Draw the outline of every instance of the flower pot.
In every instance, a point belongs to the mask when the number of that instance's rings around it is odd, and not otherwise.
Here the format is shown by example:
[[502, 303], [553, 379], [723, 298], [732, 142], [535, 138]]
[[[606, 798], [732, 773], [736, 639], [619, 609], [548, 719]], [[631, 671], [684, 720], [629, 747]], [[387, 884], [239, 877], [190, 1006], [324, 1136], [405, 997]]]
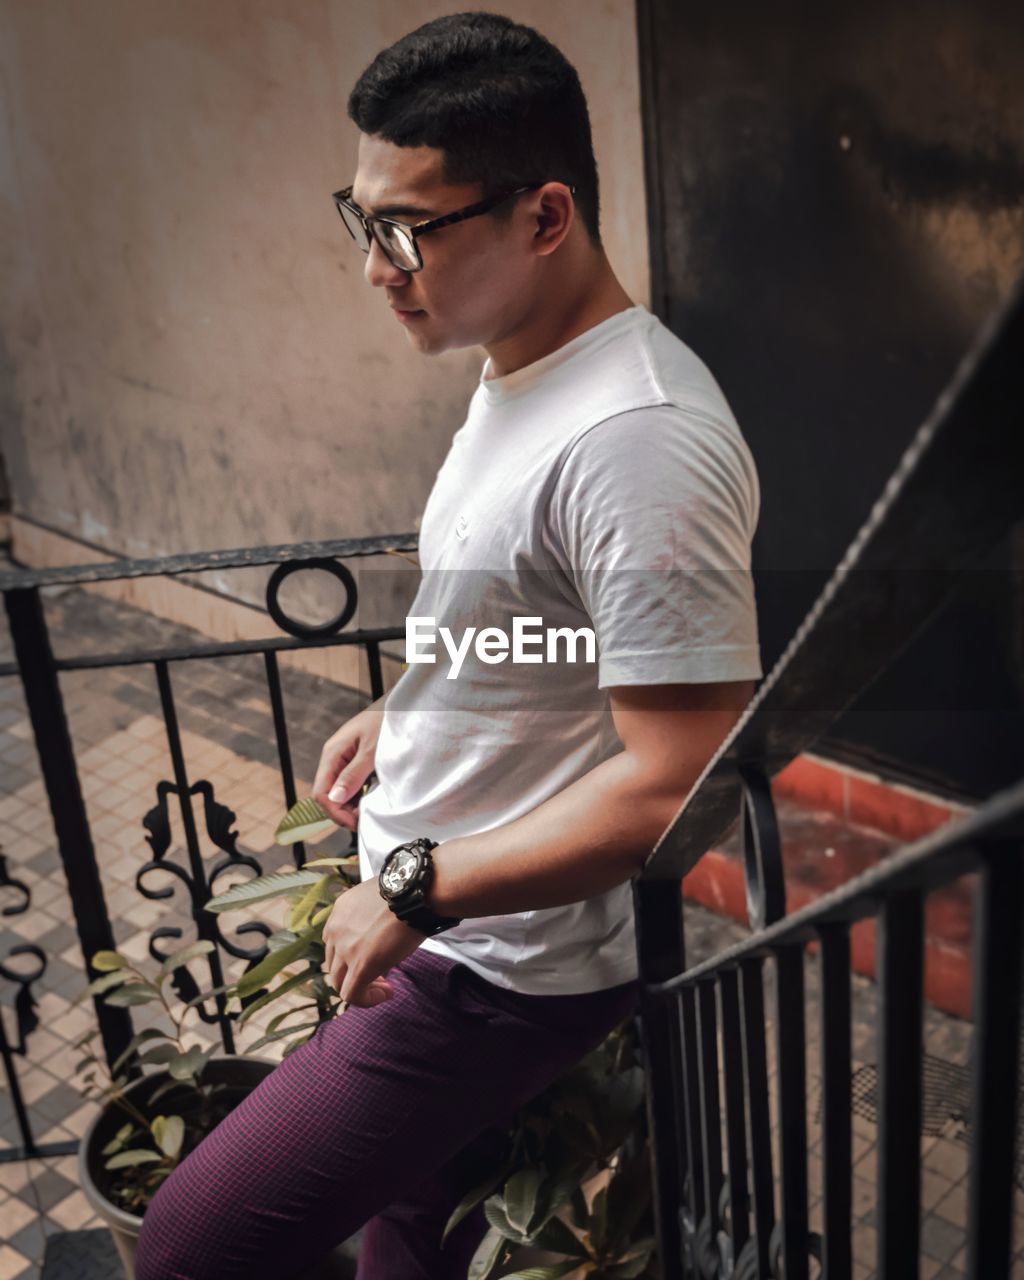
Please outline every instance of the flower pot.
[[[108, 1197], [112, 1176], [104, 1167], [103, 1149], [128, 1119], [127, 1112], [109, 1101], [92, 1120], [81, 1140], [78, 1153], [79, 1180], [87, 1200], [111, 1231], [128, 1280], [134, 1280], [134, 1260], [143, 1216], [126, 1211]], [[203, 1075], [204, 1082], [229, 1084], [239, 1094], [232, 1105], [236, 1105], [274, 1069], [276, 1062], [245, 1055], [223, 1055], [210, 1058]], [[350, 1280], [355, 1273], [354, 1258], [344, 1243], [331, 1251], [304, 1274], [301, 1280]], [[125, 1095], [145, 1115], [148, 1099], [157, 1086], [167, 1080], [166, 1070], [141, 1076], [126, 1087]], [[159, 1100], [159, 1106], [169, 1105], [174, 1095], [169, 1093]]]

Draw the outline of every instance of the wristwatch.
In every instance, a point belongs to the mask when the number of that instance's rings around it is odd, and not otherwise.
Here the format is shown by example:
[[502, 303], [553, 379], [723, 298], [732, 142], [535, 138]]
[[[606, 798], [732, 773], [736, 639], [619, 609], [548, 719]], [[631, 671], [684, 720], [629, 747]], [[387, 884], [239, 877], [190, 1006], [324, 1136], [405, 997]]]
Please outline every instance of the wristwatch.
[[434, 867], [431, 850], [437, 847], [437, 842], [424, 836], [397, 846], [388, 853], [378, 875], [379, 891], [393, 913], [411, 927], [429, 936], [436, 934], [460, 924], [463, 918], [440, 916], [427, 903], [427, 893], [433, 877]]

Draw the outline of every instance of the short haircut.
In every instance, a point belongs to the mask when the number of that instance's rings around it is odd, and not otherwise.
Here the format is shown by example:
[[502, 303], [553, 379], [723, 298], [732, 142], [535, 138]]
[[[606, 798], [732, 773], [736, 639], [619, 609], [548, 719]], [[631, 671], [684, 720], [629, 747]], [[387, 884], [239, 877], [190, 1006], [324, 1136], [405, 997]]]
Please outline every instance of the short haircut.
[[[360, 76], [349, 96], [347, 113], [361, 131], [399, 146], [428, 146], [444, 150], [443, 179], [451, 184], [478, 183], [482, 196], [531, 182], [561, 181], [576, 188], [574, 202], [592, 243], [600, 247], [598, 178], [586, 101], [577, 72], [557, 47], [533, 29], [493, 12], [465, 12], [439, 17], [420, 26], [378, 54]], [[494, 217], [508, 220], [514, 211], [514, 201], [495, 208]]]

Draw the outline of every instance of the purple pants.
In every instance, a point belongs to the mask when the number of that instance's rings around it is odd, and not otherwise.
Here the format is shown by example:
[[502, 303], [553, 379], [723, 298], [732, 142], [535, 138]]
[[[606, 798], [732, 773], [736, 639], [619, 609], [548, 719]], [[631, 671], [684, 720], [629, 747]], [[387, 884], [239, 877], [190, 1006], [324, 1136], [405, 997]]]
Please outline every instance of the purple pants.
[[354, 1006], [319, 1027], [311, 1039], [283, 1060], [183, 1161], [162, 1184], [143, 1217], [135, 1280], [292, 1280], [363, 1226], [357, 1280], [465, 1280], [470, 1259], [488, 1228], [479, 1206], [439, 1245], [446, 1219], [500, 1151], [504, 1132], [515, 1110], [586, 1055], [638, 1007], [639, 984], [634, 982], [582, 995], [532, 996], [497, 988], [464, 965], [420, 948], [388, 972], [395, 995], [371, 1009]]

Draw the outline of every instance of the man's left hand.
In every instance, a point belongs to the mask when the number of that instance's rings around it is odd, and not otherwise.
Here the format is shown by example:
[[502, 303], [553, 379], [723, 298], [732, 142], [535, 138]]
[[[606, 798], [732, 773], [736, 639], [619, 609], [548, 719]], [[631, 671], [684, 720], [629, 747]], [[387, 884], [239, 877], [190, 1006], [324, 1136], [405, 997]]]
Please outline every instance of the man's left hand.
[[346, 1002], [363, 1007], [371, 1007], [393, 996], [393, 988], [383, 975], [418, 948], [427, 936], [397, 918], [380, 895], [377, 878], [373, 877], [342, 892], [336, 900], [323, 929], [326, 956], [322, 967], [328, 982]]

